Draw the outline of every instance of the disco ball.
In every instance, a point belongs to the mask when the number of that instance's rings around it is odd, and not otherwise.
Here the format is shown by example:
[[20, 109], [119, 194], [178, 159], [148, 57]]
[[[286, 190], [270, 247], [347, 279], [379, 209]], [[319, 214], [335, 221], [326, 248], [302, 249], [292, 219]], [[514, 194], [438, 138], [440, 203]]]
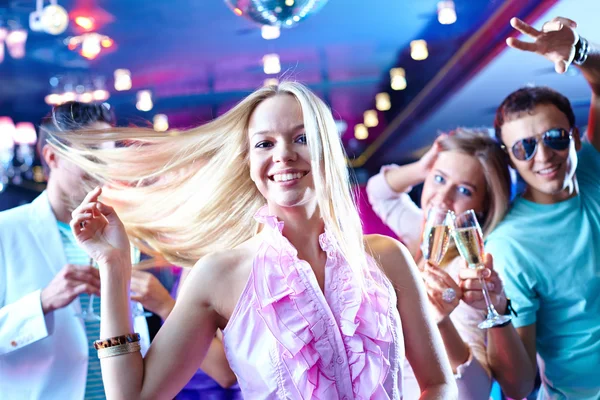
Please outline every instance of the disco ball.
[[225, 2], [232, 10], [237, 15], [242, 16], [249, 20], [257, 23], [263, 25], [279, 26], [285, 28], [291, 28], [309, 16], [319, 11], [329, 0], [225, 0]]

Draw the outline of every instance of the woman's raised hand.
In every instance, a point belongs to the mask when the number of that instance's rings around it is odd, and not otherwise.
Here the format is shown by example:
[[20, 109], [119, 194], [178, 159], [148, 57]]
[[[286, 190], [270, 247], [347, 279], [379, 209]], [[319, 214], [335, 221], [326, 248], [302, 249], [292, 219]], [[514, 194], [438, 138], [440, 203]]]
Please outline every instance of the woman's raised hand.
[[78, 243], [84, 251], [100, 265], [104, 264], [115, 258], [130, 261], [130, 243], [123, 224], [115, 212], [113, 208], [99, 201], [102, 189], [98, 187], [89, 192], [83, 201], [72, 213], [71, 228]]

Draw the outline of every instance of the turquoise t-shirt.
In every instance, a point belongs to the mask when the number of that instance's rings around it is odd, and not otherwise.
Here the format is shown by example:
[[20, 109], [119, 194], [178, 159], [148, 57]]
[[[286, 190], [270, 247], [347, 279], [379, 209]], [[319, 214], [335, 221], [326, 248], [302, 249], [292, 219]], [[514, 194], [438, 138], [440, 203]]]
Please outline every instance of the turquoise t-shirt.
[[512, 320], [516, 328], [536, 324], [537, 335], [536, 343], [542, 382], [539, 399], [600, 400], [600, 154], [591, 144], [585, 143], [578, 154], [578, 163], [576, 175], [579, 186], [579, 195], [559, 203], [548, 205], [533, 203], [518, 196], [506, 218], [488, 238], [485, 250], [493, 255], [495, 266], [503, 279], [506, 291], [519, 315]]

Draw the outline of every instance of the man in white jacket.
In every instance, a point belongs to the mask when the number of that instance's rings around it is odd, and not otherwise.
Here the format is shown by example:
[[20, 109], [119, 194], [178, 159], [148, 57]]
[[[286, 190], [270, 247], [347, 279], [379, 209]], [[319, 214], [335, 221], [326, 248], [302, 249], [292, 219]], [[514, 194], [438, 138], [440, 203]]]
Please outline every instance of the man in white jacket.
[[[100, 372], [99, 363], [91, 344], [98, 339], [99, 321], [78, 316], [92, 298], [96, 314], [100, 312], [98, 296], [100, 284], [99, 274], [76, 244], [70, 232], [71, 204], [77, 204], [84, 196], [80, 181], [87, 178], [82, 171], [66, 160], [59, 157], [46, 142], [47, 129], [55, 131], [85, 128], [101, 129], [110, 127], [114, 119], [107, 105], [94, 105], [71, 102], [55, 108], [50, 116], [42, 123], [38, 147], [48, 178], [47, 190], [30, 204], [0, 213], [0, 400], [45, 399], [105, 399]], [[149, 346], [149, 337], [145, 318], [141, 316], [135, 320], [135, 331], [141, 333], [143, 352]]]

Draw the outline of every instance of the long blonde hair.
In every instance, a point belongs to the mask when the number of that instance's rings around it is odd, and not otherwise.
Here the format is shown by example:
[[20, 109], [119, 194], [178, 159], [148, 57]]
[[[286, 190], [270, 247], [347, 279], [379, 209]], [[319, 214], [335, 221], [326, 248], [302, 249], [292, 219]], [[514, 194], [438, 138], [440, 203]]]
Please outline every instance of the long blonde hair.
[[[254, 92], [225, 114], [208, 123], [189, 130], [161, 133], [145, 128], [119, 128], [106, 132], [65, 132], [51, 138], [49, 142], [59, 153], [79, 166], [106, 187], [102, 200], [114, 207], [124, 224], [130, 237], [146, 250], [159, 254], [176, 265], [191, 266], [207, 253], [232, 248], [249, 239], [257, 230], [258, 224], [253, 217], [257, 209], [267, 203], [250, 178], [248, 153], [249, 147], [247, 132], [250, 117], [257, 105], [266, 99], [278, 95], [292, 95], [297, 99], [302, 109], [305, 129], [311, 156], [311, 165], [320, 213], [328, 230], [335, 238], [342, 253], [362, 284], [366, 269], [366, 258], [361, 224], [350, 182], [350, 178], [345, 155], [331, 112], [325, 103], [304, 86], [295, 82], [284, 82], [277, 86], [263, 87]], [[108, 149], [99, 147], [100, 142], [117, 142], [116, 148]]]
[[474, 157], [479, 161], [483, 172], [486, 184], [486, 193], [484, 202], [488, 206], [480, 221], [484, 237], [487, 237], [502, 220], [507, 212], [510, 203], [511, 187], [511, 179], [507, 155], [495, 139], [491, 137], [489, 133], [483, 130], [463, 128], [458, 128], [454, 131], [450, 132], [449, 136], [440, 142], [441, 151], [456, 151]]

